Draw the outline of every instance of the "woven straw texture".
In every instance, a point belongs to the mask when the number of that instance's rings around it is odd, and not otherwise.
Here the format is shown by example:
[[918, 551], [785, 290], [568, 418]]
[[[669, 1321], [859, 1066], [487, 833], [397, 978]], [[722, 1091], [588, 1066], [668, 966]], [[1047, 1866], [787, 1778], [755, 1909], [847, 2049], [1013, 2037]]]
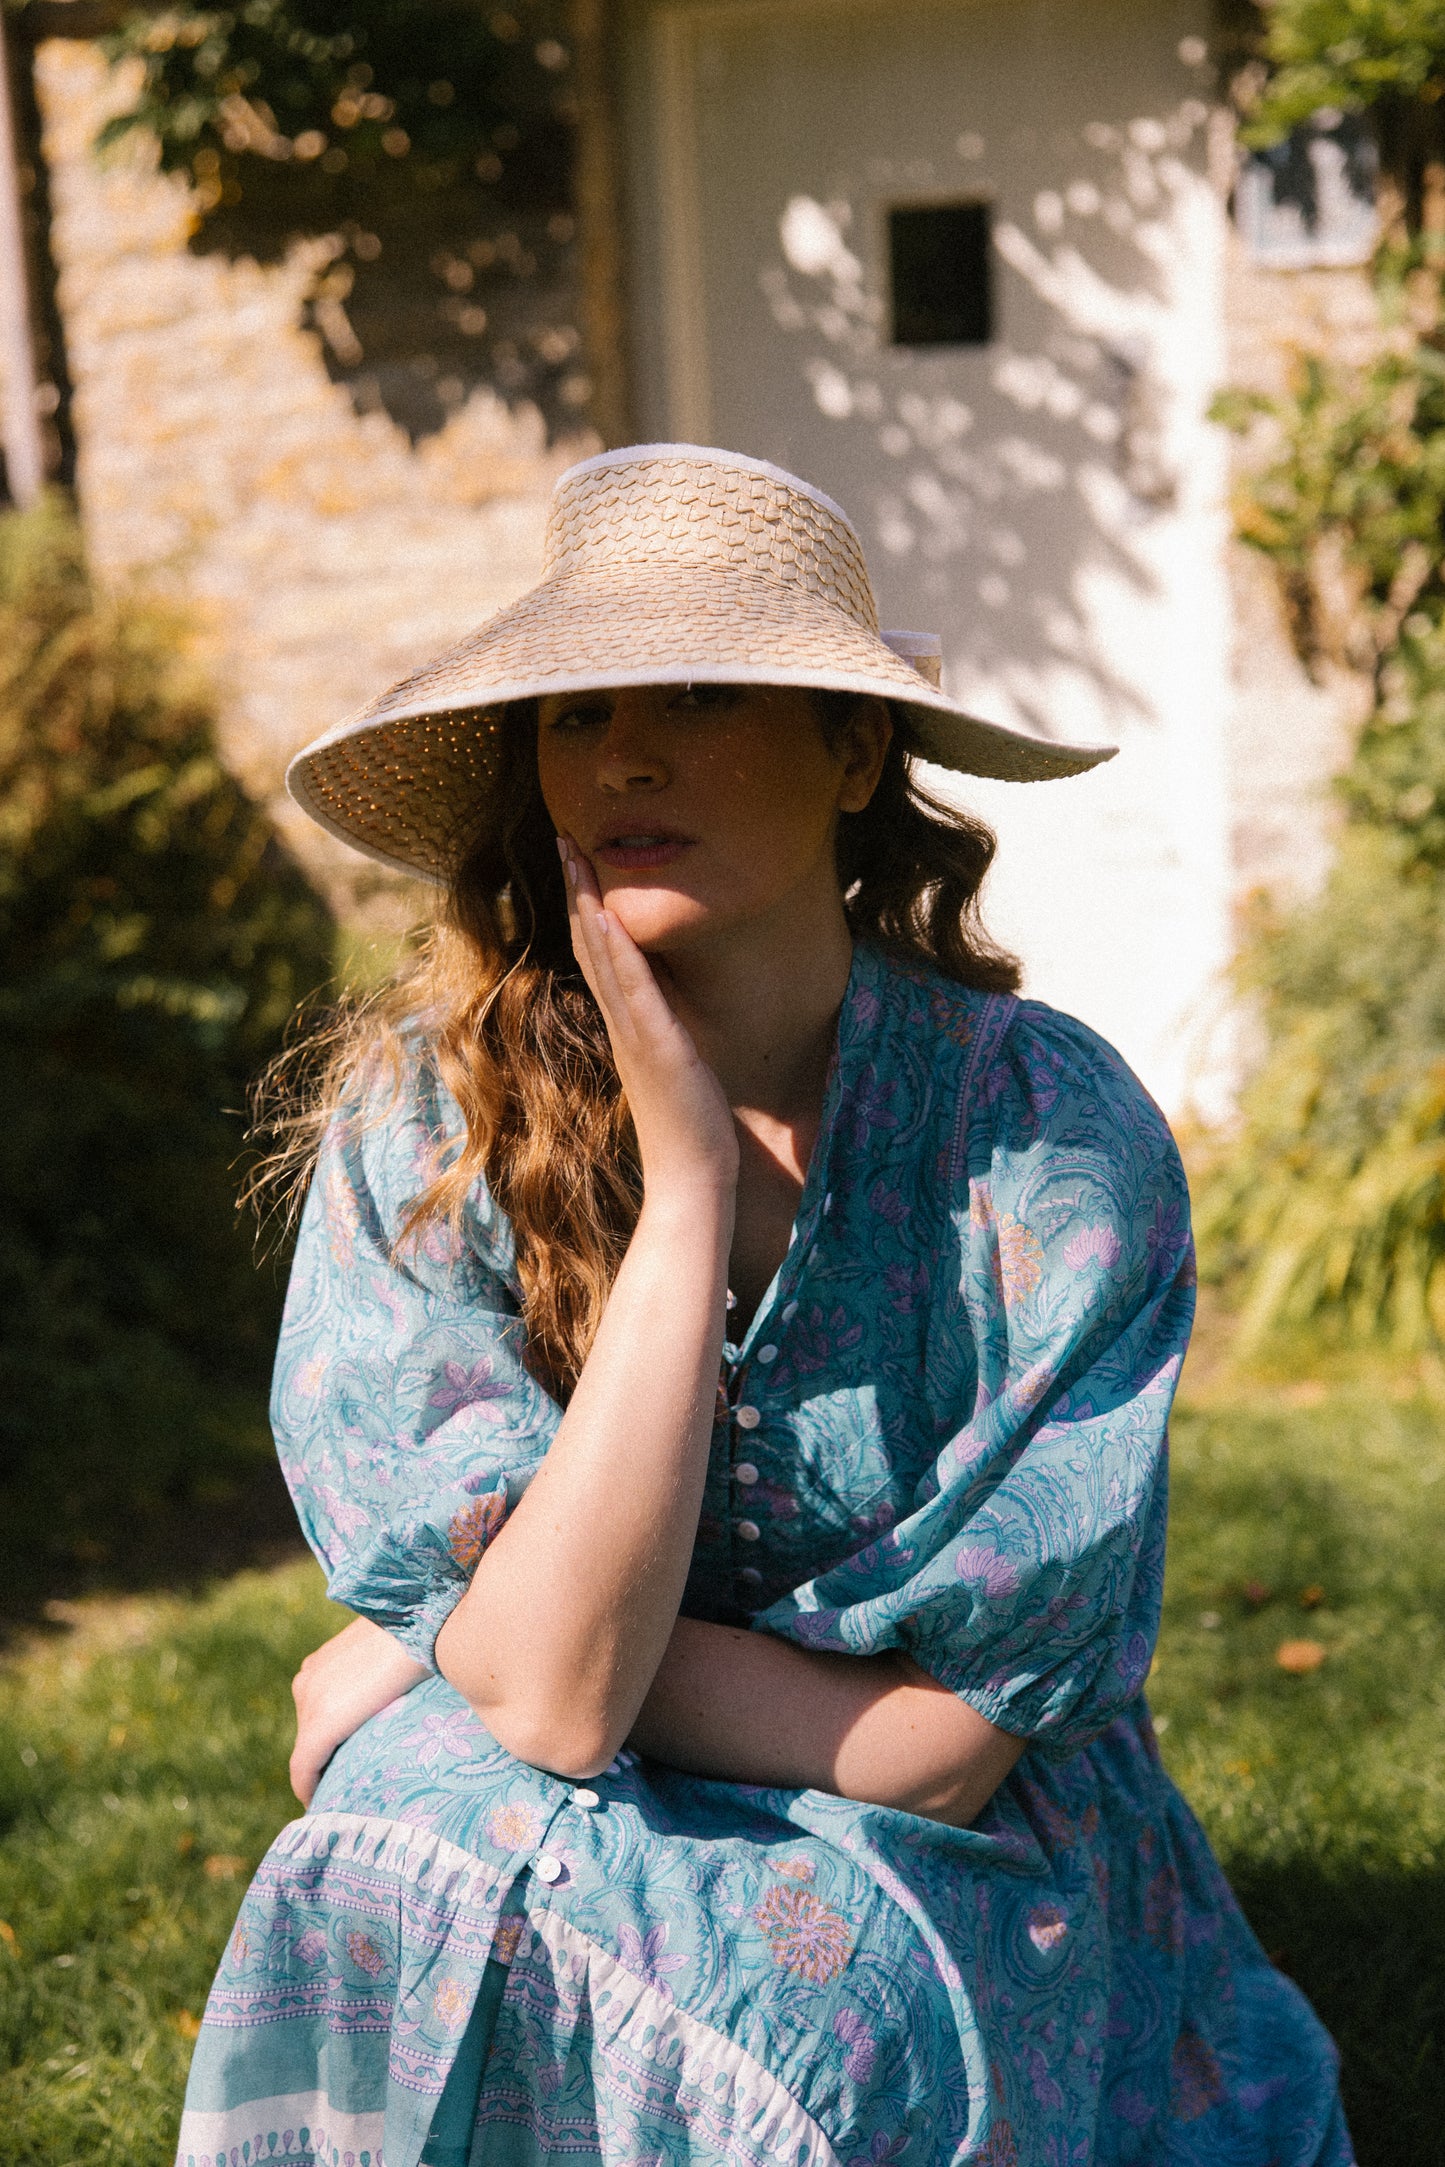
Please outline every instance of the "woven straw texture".
[[818, 492], [762, 463], [685, 447], [649, 447], [595, 458], [569, 470], [556, 485], [548, 525], [543, 582], [298, 756], [287, 778], [294, 797], [319, 823], [374, 859], [433, 880], [446, 880], [460, 852], [484, 830], [498, 767], [499, 710], [509, 701], [607, 686], [694, 681], [789, 684], [872, 693], [907, 705], [928, 757], [961, 771], [1024, 781], [1077, 773], [1108, 757], [1110, 748], [1059, 745], [968, 717], [883, 641], [860, 542], [842, 512]]

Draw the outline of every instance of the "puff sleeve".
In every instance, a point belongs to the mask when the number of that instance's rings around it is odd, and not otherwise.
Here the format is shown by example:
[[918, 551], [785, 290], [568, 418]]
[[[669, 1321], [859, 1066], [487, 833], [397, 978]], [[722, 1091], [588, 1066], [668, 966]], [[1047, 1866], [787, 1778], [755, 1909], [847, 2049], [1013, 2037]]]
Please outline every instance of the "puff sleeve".
[[530, 1479], [560, 1421], [560, 1409], [523, 1367], [510, 1228], [482, 1185], [473, 1191], [458, 1234], [437, 1226], [397, 1247], [407, 1211], [460, 1126], [460, 1113], [424, 1065], [411, 1064], [398, 1091], [377, 1087], [369, 1103], [343, 1110], [325, 1135], [299, 1233], [275, 1367], [271, 1415], [281, 1464], [306, 1536], [327, 1574], [329, 1595], [391, 1632], [416, 1659], [434, 1668], [434, 1642], [485, 1548]]
[[1151, 1661], [1162, 1593], [1168, 1416], [1192, 1321], [1195, 1285], [1186, 1182], [1165, 1119], [1118, 1056], [1082, 1024], [1032, 1003], [1018, 1003], [1011, 1027], [961, 1110], [951, 1154], [947, 1231], [929, 1318], [930, 1366], [973, 1376], [967, 1421], [948, 1428], [904, 1515], [884, 1534], [764, 1612], [755, 1623], [810, 1646], [862, 1653], [899, 1648], [1000, 1727], [1062, 1756], [1097, 1736], [1139, 1690]]

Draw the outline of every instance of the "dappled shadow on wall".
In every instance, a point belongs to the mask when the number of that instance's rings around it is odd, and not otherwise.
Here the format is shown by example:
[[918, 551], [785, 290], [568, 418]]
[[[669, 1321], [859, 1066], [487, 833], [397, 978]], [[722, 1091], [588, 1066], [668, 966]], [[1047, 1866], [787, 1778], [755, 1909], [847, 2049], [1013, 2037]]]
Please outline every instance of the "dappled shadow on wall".
[[1179, 601], [1175, 539], [1182, 520], [1219, 502], [1220, 452], [1203, 416], [1218, 383], [1220, 207], [1201, 169], [1207, 113], [1191, 100], [1166, 117], [1095, 122], [1065, 135], [1015, 129], [998, 157], [982, 133], [961, 134], [942, 158], [859, 162], [828, 197], [796, 190], [774, 203], [771, 248], [746, 273], [765, 309], [763, 350], [727, 335], [726, 276], [715, 282], [710, 311], [714, 430], [835, 489], [863, 531], [886, 618], [944, 628], [948, 681], [961, 697], [987, 696], [1042, 733], [1108, 737], [1154, 718], [1157, 646]]

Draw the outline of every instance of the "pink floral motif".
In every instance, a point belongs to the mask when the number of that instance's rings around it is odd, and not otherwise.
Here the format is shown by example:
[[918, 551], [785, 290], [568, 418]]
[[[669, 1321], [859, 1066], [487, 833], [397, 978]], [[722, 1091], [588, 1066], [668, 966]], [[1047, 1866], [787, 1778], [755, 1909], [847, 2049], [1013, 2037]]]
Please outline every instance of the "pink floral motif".
[[1040, 1953], [1046, 1953], [1055, 1948], [1066, 1936], [1068, 1929], [1067, 1919], [1057, 1906], [1043, 1903], [1031, 1911], [1027, 1925], [1028, 1938]]
[[955, 1569], [958, 1577], [982, 1584], [984, 1591], [990, 1599], [996, 1599], [1016, 1592], [1020, 1584], [1018, 1571], [1010, 1561], [985, 1546], [969, 1545], [960, 1548], [955, 1557]]
[[325, 1957], [328, 1945], [326, 1933], [321, 1927], [313, 1926], [304, 1930], [293, 1944], [293, 1952], [299, 1960], [309, 1965], [315, 1965]]
[[1038, 1236], [1010, 1213], [1005, 1213], [997, 1220], [998, 1256], [998, 1276], [1005, 1300], [1014, 1303], [1022, 1302], [1040, 1284], [1043, 1268], [1043, 1251]]
[[914, 1266], [904, 1264], [886, 1266], [884, 1277], [894, 1308], [901, 1314], [910, 1315], [923, 1309], [927, 1302], [930, 1281], [927, 1264], [920, 1263]]
[[426, 1716], [422, 1724], [423, 1741], [416, 1749], [417, 1765], [430, 1773], [445, 1756], [454, 1759], [469, 1759], [475, 1754], [477, 1746], [477, 1721], [470, 1709], [455, 1709], [444, 1714], [434, 1713]]
[[664, 1998], [671, 1999], [672, 1995], [663, 1975], [686, 1968], [686, 1955], [665, 1953], [670, 1929], [666, 1921], [657, 1921], [642, 1935], [630, 1922], [621, 1926], [618, 1937], [618, 1952], [620, 1960], [627, 1969], [653, 1986]]
[[449, 1361], [445, 1364], [441, 1380], [429, 1396], [428, 1405], [449, 1411], [504, 1396], [507, 1388], [504, 1383], [494, 1377], [492, 1360], [484, 1357], [470, 1367], [456, 1361]]
[[363, 1508], [337, 1491], [334, 1487], [318, 1482], [315, 1486], [315, 1495], [324, 1508], [337, 1534], [346, 1540], [371, 1528], [371, 1518]]
[[462, 1981], [453, 1977], [443, 1977], [436, 1986], [433, 1999], [434, 2014], [443, 2029], [455, 2037], [465, 2028], [471, 2013], [472, 1997]]
[[514, 1802], [498, 1807], [489, 1817], [486, 1825], [489, 1841], [501, 1850], [517, 1850], [530, 1848], [540, 1840], [544, 1825], [542, 1815], [537, 1808], [522, 1802]]
[[359, 1930], [350, 1930], [344, 1936], [344, 1945], [353, 1963], [370, 1977], [379, 1977], [386, 1968], [386, 1957], [369, 1935]]
[[872, 2071], [876, 2057], [876, 2041], [870, 2028], [854, 2010], [843, 2008], [834, 2017], [833, 2032], [844, 2048], [844, 2067], [848, 2076], [858, 2083], [866, 2082]]
[[825, 1983], [842, 1973], [852, 1955], [852, 1936], [845, 1919], [806, 1888], [773, 1887], [754, 1910], [754, 1917], [769, 1941], [773, 1960], [780, 1967], [814, 1983]]
[[799, 1882], [811, 1882], [815, 1877], [815, 1863], [806, 1856], [790, 1856], [779, 1859], [773, 1859], [770, 1863], [773, 1872]]
[[453, 1558], [466, 1571], [474, 1570], [483, 1553], [505, 1518], [506, 1502], [501, 1492], [491, 1492], [470, 1501], [453, 1515], [448, 1528], [448, 1543]]
[[1113, 1228], [1106, 1223], [1099, 1223], [1078, 1229], [1063, 1246], [1063, 1260], [1073, 1272], [1081, 1273], [1093, 1266], [1105, 1271], [1112, 1270], [1122, 1253], [1120, 1241]]

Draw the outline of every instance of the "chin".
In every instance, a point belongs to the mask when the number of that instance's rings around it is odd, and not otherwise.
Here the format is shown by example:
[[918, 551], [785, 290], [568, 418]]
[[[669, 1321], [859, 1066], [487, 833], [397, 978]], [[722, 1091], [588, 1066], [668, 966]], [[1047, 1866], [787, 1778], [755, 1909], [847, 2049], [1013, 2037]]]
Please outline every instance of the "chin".
[[717, 914], [696, 899], [672, 891], [644, 889], [619, 885], [604, 894], [604, 905], [616, 918], [642, 952], [664, 953], [669, 947], [680, 947], [716, 928]]

